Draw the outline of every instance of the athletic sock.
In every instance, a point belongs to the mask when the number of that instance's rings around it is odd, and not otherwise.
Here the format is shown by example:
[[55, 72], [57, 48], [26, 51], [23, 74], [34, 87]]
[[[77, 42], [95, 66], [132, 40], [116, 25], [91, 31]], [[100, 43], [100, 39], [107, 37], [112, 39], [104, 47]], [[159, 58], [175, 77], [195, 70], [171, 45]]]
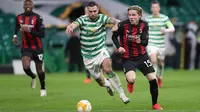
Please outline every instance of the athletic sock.
[[39, 81], [40, 79], [41, 89], [45, 89], [45, 73], [43, 72], [39, 73], [38, 72]]
[[152, 99], [152, 105], [155, 105], [157, 103], [158, 95], [158, 85], [156, 79], [152, 79], [154, 80], [149, 81], [150, 85], [150, 91]]
[[109, 80], [110, 82], [117, 91], [119, 94], [124, 94], [124, 91], [121, 84], [119, 77], [113, 72], [112, 72], [108, 74], [107, 74], [109, 78]]

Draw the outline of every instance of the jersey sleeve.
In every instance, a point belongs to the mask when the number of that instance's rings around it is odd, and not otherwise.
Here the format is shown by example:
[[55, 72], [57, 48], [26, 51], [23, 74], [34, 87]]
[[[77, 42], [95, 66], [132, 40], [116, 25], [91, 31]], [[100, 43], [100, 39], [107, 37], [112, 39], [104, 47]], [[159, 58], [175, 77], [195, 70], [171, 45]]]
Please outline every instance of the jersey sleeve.
[[78, 18], [73, 22], [79, 25], [80, 26], [84, 25], [83, 24], [83, 19], [84, 18], [80, 17]]
[[36, 37], [43, 38], [44, 38], [45, 34], [45, 27], [43, 23], [43, 20], [41, 16], [37, 16], [36, 24], [36, 28], [37, 30], [36, 31], [32, 30], [31, 31], [30, 33], [34, 36]]
[[20, 27], [20, 24], [18, 22], [18, 16], [16, 16], [15, 23], [15, 30], [14, 35], [17, 35], [19, 31]]
[[109, 17], [106, 15], [102, 14], [103, 23], [106, 24], [110, 23], [111, 17]]

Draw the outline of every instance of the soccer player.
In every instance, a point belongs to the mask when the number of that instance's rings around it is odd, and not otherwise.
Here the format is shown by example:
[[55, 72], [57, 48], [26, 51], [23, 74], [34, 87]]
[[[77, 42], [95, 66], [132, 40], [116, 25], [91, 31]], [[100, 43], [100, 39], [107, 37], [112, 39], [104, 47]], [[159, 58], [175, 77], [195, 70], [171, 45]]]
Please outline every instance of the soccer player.
[[[88, 11], [88, 15], [85, 15], [78, 18], [71, 24], [67, 26], [66, 31], [67, 34], [71, 34], [74, 30], [75, 29], [79, 27], [81, 31], [80, 30], [81, 53], [83, 57], [84, 63], [86, 67], [89, 71], [90, 73], [99, 85], [107, 88], [108, 93], [112, 96], [114, 95], [114, 91], [112, 87], [112, 86], [119, 92], [120, 96], [120, 97], [125, 104], [126, 104], [131, 101], [130, 100], [125, 94], [123, 89], [119, 78], [113, 71], [111, 67], [111, 60], [105, 44], [106, 30], [105, 24], [110, 23], [117, 25], [119, 21], [119, 20], [116, 19], [111, 17], [107, 17], [107, 16], [103, 14], [99, 14], [99, 8], [97, 4], [97, 3], [92, 1], [88, 3], [87, 7]], [[101, 71], [101, 67], [105, 73], [109, 78], [109, 80], [105, 78]]]
[[147, 51], [150, 57], [152, 63], [155, 70], [155, 75], [156, 75], [158, 79], [158, 83], [159, 87], [162, 87], [162, 77], [164, 68], [165, 50], [164, 52], [165, 48], [164, 34], [167, 32], [174, 32], [175, 30], [174, 26], [173, 25], [170, 21], [168, 17], [169, 16], [163, 15], [165, 14], [160, 14], [160, 5], [157, 1], [153, 1], [151, 4], [151, 7], [152, 15], [148, 16], [146, 19], [149, 25], [149, 43], [147, 47]]
[[30, 68], [30, 63], [33, 59], [36, 65], [36, 70], [40, 81], [41, 87], [40, 96], [42, 96], [42, 97], [47, 95], [45, 87], [45, 73], [43, 69], [43, 49], [42, 40], [40, 39], [44, 38], [45, 34], [45, 30], [44, 26], [42, 22], [43, 20], [41, 16], [36, 13], [32, 12], [34, 5], [32, 0], [24, 0], [23, 4], [24, 12], [24, 13], [17, 15], [16, 20], [15, 35], [14, 33], [13, 40], [12, 40], [14, 44], [17, 44], [18, 43], [18, 39], [17, 35], [20, 29], [22, 35], [21, 50], [22, 58], [22, 62], [24, 71], [28, 76], [32, 78], [31, 85], [32, 88], [36, 88], [36, 75], [32, 72]]
[[[131, 94], [134, 90], [134, 85], [136, 78], [136, 68], [138, 68], [144, 75], [148, 79], [150, 86], [150, 91], [152, 99], [152, 108], [156, 110], [162, 110], [161, 106], [157, 103], [158, 95], [158, 87], [156, 79], [156, 77], [154, 74], [154, 70], [148, 56], [146, 52], [145, 47], [148, 43], [148, 25], [145, 21], [141, 20], [142, 14], [142, 8], [136, 5], [134, 6], [130, 6], [127, 11], [128, 11], [128, 19], [123, 21], [119, 23], [117, 32], [113, 32], [112, 38], [113, 42], [117, 48], [119, 53], [123, 55], [122, 59], [123, 67], [124, 72], [126, 77], [128, 90]], [[120, 37], [120, 44], [117, 38]]]

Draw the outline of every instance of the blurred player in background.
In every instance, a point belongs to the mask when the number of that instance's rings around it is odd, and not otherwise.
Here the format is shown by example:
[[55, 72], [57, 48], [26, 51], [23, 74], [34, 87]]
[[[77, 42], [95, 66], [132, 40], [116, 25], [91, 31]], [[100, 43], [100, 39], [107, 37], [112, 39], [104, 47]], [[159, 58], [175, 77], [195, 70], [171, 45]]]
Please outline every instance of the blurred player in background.
[[31, 60], [34, 60], [36, 66], [36, 70], [40, 81], [41, 87], [40, 96], [46, 96], [45, 81], [45, 73], [43, 69], [43, 47], [42, 40], [40, 39], [44, 38], [45, 34], [45, 28], [42, 22], [43, 22], [43, 20], [41, 16], [36, 13], [32, 12], [34, 5], [32, 0], [24, 0], [23, 4], [24, 12], [25, 13], [19, 14], [16, 18], [16, 22], [15, 33], [13, 37], [13, 43], [16, 44], [18, 43], [18, 39], [17, 35], [19, 31], [20, 30], [22, 34], [21, 50], [22, 58], [22, 62], [24, 71], [28, 76], [32, 78], [31, 85], [32, 88], [36, 88], [36, 75], [32, 72], [30, 68], [30, 64]]
[[149, 43], [147, 47], [147, 50], [154, 68], [155, 70], [155, 75], [156, 75], [158, 79], [158, 83], [159, 87], [162, 87], [162, 77], [164, 68], [165, 50], [165, 41], [164, 37], [165, 33], [170, 32], [174, 32], [175, 30], [174, 26], [173, 25], [169, 19], [168, 16], [164, 15], [165, 14], [160, 14], [160, 6], [159, 2], [155, 1], [154, 0], [151, 4], [151, 7], [152, 15], [148, 16], [146, 19], [147, 23], [148, 21], [149, 29]]
[[[120, 96], [120, 97], [125, 104], [126, 104], [131, 101], [130, 100], [125, 94], [123, 89], [119, 78], [113, 71], [111, 67], [111, 61], [109, 53], [108, 53], [106, 45], [105, 46], [106, 29], [105, 25], [109, 23], [116, 25], [120, 22], [116, 19], [111, 17], [107, 17], [107, 16], [103, 14], [99, 14], [99, 9], [98, 5], [94, 2], [89, 2], [88, 7], [87, 5], [88, 13], [89, 14], [80, 17], [76, 19], [73, 23], [67, 26], [66, 30], [67, 34], [71, 34], [74, 30], [75, 29], [79, 27], [81, 31], [80, 32], [81, 40], [80, 38], [81, 46], [81, 51], [86, 68], [88, 69], [90, 73], [100, 86], [106, 87], [109, 94], [112, 96], [114, 95], [114, 91], [112, 87], [112, 86], [119, 92]], [[109, 80], [105, 78], [101, 71], [101, 67], [105, 73], [109, 78]], [[112, 27], [115, 28], [117, 27]]]
[[[136, 5], [128, 8], [128, 19], [123, 21], [119, 23], [118, 27], [118, 31], [114, 32], [112, 38], [113, 42], [117, 48], [119, 53], [123, 54], [122, 61], [123, 69], [126, 77], [128, 90], [131, 94], [134, 90], [134, 85], [136, 78], [136, 68], [138, 68], [148, 80], [150, 85], [150, 91], [152, 99], [152, 108], [156, 110], [162, 110], [161, 106], [157, 103], [158, 95], [158, 85], [156, 80], [156, 76], [154, 74], [155, 71], [150, 61], [145, 49], [148, 43], [148, 25], [145, 21], [141, 20], [142, 14], [142, 8]], [[120, 39], [120, 44], [117, 38], [119, 35]]]

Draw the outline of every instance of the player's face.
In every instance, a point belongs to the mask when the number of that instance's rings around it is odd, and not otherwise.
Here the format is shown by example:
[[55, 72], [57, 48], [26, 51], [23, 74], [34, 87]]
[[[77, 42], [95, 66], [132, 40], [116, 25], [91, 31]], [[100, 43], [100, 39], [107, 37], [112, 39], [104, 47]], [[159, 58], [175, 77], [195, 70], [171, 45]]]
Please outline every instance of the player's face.
[[25, 1], [24, 4], [23, 8], [24, 6], [24, 11], [27, 12], [32, 12], [33, 6], [33, 2], [31, 1]]
[[151, 9], [153, 15], [158, 15], [160, 12], [160, 8], [159, 4], [152, 4]]
[[88, 6], [88, 14], [89, 18], [93, 20], [96, 19], [99, 12], [99, 10], [97, 6], [93, 6], [93, 7]]
[[128, 12], [128, 16], [129, 20], [131, 23], [132, 24], [137, 24], [139, 20], [141, 17], [137, 12], [136, 10], [129, 10]]

